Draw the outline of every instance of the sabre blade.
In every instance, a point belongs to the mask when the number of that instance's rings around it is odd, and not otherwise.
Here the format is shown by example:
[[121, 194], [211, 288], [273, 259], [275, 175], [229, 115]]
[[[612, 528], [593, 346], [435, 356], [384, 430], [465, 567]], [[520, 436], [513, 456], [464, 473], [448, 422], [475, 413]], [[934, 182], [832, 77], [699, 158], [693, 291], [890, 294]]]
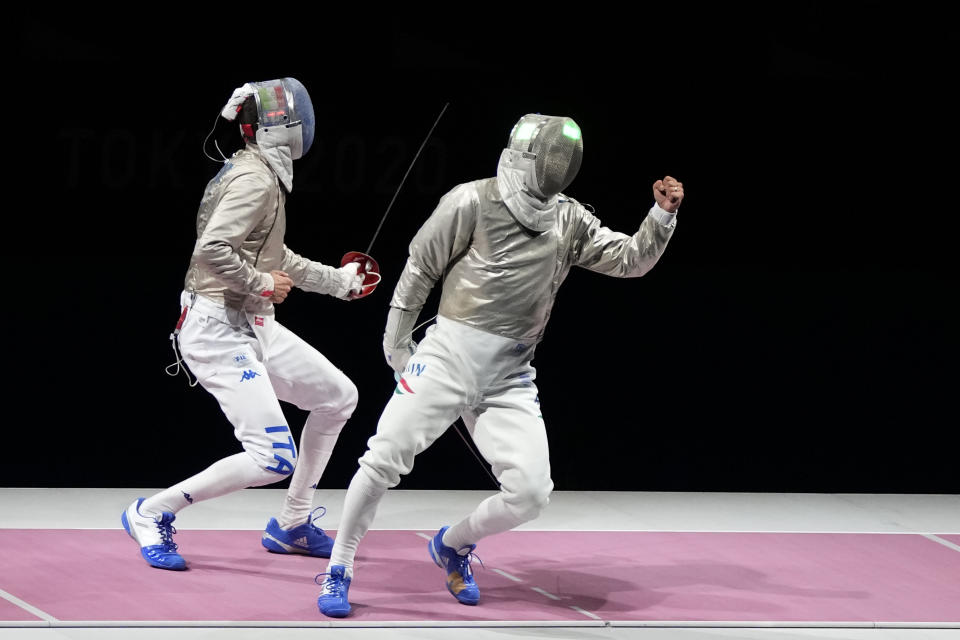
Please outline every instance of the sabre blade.
[[487, 465], [474, 448], [471, 444], [468, 438], [460, 428], [460, 422], [459, 419], [453, 423], [454, 429], [463, 441], [467, 448], [483, 469], [494, 484], [497, 489], [500, 489], [500, 484], [490, 470]]
[[405, 182], [417, 160], [433, 132], [449, 105], [447, 101], [436, 119], [409, 166], [402, 180], [388, 206], [386, 211], [381, 220], [369, 245], [364, 253], [369, 254], [387, 217]]

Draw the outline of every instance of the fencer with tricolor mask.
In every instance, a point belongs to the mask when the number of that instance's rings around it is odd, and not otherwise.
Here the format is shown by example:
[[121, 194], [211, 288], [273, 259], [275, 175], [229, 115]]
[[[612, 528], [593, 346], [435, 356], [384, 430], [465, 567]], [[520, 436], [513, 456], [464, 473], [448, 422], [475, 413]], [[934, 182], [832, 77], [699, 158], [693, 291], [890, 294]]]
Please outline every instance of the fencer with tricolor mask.
[[[320, 604], [321, 611], [336, 618], [350, 612], [344, 594], [359, 542], [370, 526], [382, 495], [412, 469], [414, 460], [460, 416], [500, 484], [500, 491], [482, 502], [471, 515], [438, 535], [430, 547], [433, 555], [436, 542], [466, 554], [480, 538], [515, 527], [536, 517], [547, 503], [552, 487], [547, 439], [532, 362], [537, 345], [542, 341], [559, 287], [574, 265], [614, 277], [639, 277], [651, 269], [663, 253], [676, 225], [676, 215], [654, 204], [633, 236], [609, 230], [582, 204], [561, 192], [574, 181], [583, 157], [583, 140], [579, 126], [570, 118], [528, 114], [515, 124], [493, 177], [459, 185], [445, 195], [409, 245], [409, 257], [392, 296], [383, 343], [386, 361], [401, 376], [348, 490]], [[413, 328], [433, 286], [443, 280], [438, 319], [418, 346], [412, 340]], [[458, 572], [448, 573], [448, 588], [463, 604], [475, 604], [477, 599]]]
[[[197, 241], [184, 284], [183, 304], [189, 309], [178, 341], [185, 360], [202, 385], [215, 395], [235, 428], [236, 435], [261, 469], [255, 485], [271, 483], [294, 470], [295, 451], [284, 449], [288, 438], [275, 428], [286, 424], [276, 396], [309, 410], [302, 395], [340, 397], [342, 407], [325, 420], [321, 411], [311, 418], [320, 432], [335, 433], [352, 411], [348, 398], [357, 396], [354, 385], [314, 349], [277, 323], [270, 295], [275, 287], [270, 272], [283, 270], [299, 289], [346, 298], [357, 288], [356, 265], [342, 270], [301, 257], [285, 245], [287, 195], [293, 188], [293, 162], [309, 150], [314, 139], [315, 119], [311, 99], [302, 84], [291, 78], [247, 84], [236, 90], [221, 115], [240, 117], [241, 130], [248, 143], [229, 160], [206, 188], [197, 216]], [[234, 367], [239, 356], [248, 364], [249, 377], [216, 375], [225, 367]], [[304, 362], [310, 362], [317, 378], [293, 376]], [[277, 378], [287, 378], [287, 384], [270, 383], [269, 371]], [[327, 393], [320, 395], [318, 387], [324, 379], [336, 382], [322, 385]], [[228, 324], [230, 331], [219, 331], [218, 324]]]
[[[293, 162], [308, 152], [314, 139], [315, 118], [309, 93], [295, 78], [246, 83], [235, 90], [219, 115], [230, 121], [238, 119], [245, 146], [231, 156], [206, 187], [196, 218], [196, 240], [180, 299], [181, 317], [171, 337], [180, 367], [180, 355], [199, 383], [216, 398], [244, 450], [157, 494], [135, 502], [123, 513], [122, 524], [140, 545], [143, 557], [154, 567], [181, 570], [187, 567], [172, 540], [174, 514], [188, 505], [245, 488], [274, 483], [292, 476], [279, 518], [269, 520], [261, 543], [273, 552], [328, 555], [332, 540], [312, 523], [311, 509], [314, 492], [343, 426], [357, 405], [358, 393], [354, 384], [320, 352], [276, 321], [275, 310], [293, 287], [346, 300], [366, 294], [363, 260], [352, 261], [338, 268], [311, 261], [286, 246], [286, 197], [293, 189]], [[287, 401], [309, 412], [301, 435], [299, 451], [279, 401]]]
[[248, 83], [235, 90], [220, 114], [231, 121], [241, 112], [241, 130], [244, 138], [253, 140], [288, 192], [292, 191], [293, 162], [307, 153], [312, 145], [315, 133], [315, 116], [311, 99], [305, 87], [295, 77]]

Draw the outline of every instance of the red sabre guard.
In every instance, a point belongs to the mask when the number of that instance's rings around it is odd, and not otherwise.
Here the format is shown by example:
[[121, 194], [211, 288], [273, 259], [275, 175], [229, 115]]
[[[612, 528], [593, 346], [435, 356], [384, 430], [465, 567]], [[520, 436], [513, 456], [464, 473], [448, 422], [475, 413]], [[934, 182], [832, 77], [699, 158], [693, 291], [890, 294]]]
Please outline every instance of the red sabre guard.
[[345, 266], [352, 262], [358, 263], [358, 274], [364, 276], [361, 294], [351, 293], [349, 299], [357, 299], [365, 297], [372, 293], [381, 280], [379, 265], [372, 257], [364, 253], [357, 251], [352, 251], [345, 254], [341, 261], [341, 266]]

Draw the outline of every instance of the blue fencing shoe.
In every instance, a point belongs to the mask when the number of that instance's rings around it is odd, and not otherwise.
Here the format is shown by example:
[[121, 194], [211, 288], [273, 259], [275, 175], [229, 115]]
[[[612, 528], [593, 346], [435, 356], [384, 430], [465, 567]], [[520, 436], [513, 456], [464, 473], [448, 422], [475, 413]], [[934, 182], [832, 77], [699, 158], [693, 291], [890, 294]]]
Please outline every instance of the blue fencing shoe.
[[327, 576], [321, 584], [322, 590], [317, 602], [320, 612], [329, 617], [341, 618], [346, 616], [350, 613], [351, 609], [348, 599], [348, 594], [351, 578], [346, 576], [346, 568], [342, 565], [332, 565], [328, 573], [323, 573], [316, 576], [315, 582], [322, 576]]
[[143, 558], [153, 567], [171, 570], [183, 570], [187, 568], [184, 558], [176, 552], [178, 547], [174, 542], [172, 537], [176, 530], [172, 525], [176, 515], [170, 512], [164, 512], [154, 517], [141, 515], [139, 509], [145, 498], [139, 498], [124, 511], [121, 517], [121, 523], [129, 535], [139, 544]]
[[[275, 518], [270, 519], [262, 536], [262, 544], [269, 552], [285, 554], [302, 554], [316, 557], [329, 558], [331, 553], [334, 541], [319, 527], [314, 524], [315, 520], [325, 515], [325, 507], [318, 507], [312, 511], [306, 522], [302, 524], [289, 529], [282, 529]], [[314, 516], [315, 512], [323, 510], [318, 516]]]
[[480, 598], [479, 590], [474, 580], [471, 565], [472, 553], [477, 545], [469, 545], [469, 552], [465, 555], [458, 554], [457, 550], [443, 544], [442, 539], [444, 533], [450, 527], [442, 527], [428, 544], [428, 550], [435, 563], [446, 571], [447, 575], [446, 580], [447, 587], [450, 592], [461, 604], [476, 605]]

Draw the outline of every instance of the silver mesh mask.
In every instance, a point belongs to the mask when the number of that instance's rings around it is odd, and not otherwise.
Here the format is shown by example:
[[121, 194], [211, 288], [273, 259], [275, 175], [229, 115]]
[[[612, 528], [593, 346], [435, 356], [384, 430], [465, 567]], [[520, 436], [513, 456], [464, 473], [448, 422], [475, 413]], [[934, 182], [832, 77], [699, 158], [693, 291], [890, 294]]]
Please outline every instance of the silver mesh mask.
[[548, 199], [560, 192], [571, 184], [578, 172], [582, 161], [583, 143], [579, 126], [570, 118], [532, 114], [527, 114], [520, 119], [511, 132], [507, 148], [535, 155], [534, 171], [527, 184], [528, 188], [540, 198]]

